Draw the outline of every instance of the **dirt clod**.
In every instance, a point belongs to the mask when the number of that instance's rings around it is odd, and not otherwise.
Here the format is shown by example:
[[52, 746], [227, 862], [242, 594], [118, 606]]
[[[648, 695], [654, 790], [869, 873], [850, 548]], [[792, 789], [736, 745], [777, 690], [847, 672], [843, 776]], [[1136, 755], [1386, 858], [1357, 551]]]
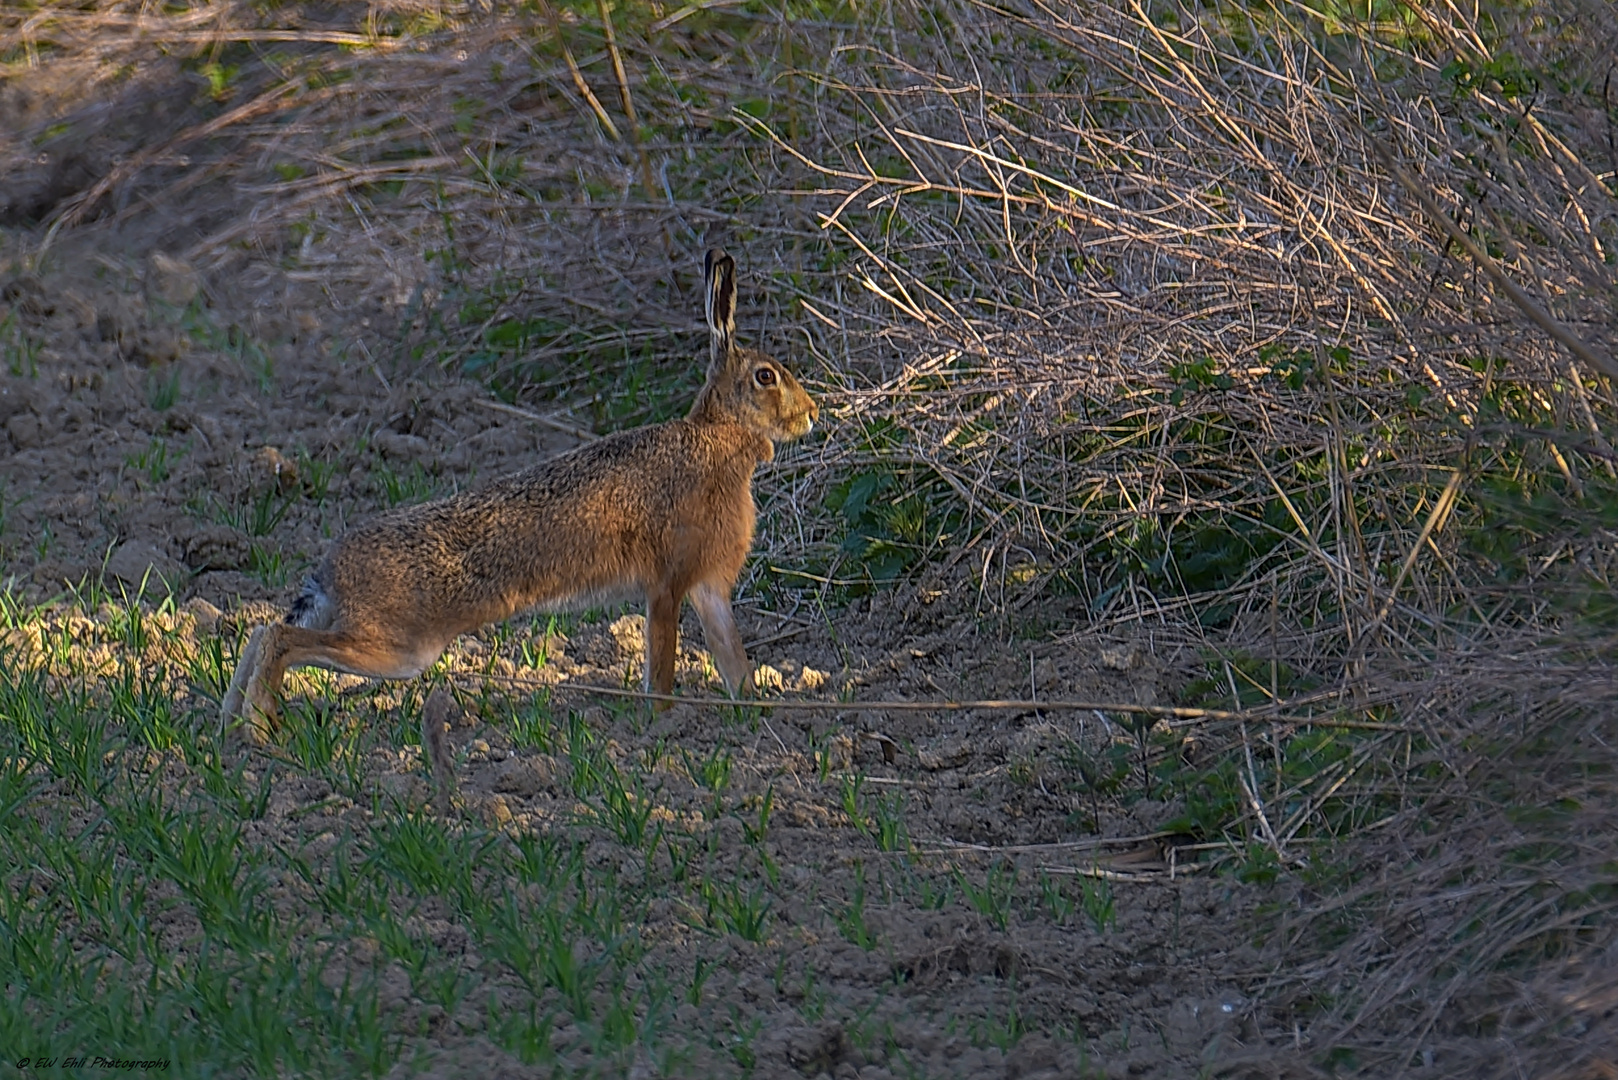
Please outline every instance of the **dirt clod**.
[[185, 566], [152, 543], [135, 540], [123, 543], [113, 550], [106, 563], [105, 574], [136, 591], [144, 587], [162, 591], [176, 591], [183, 586], [188, 576]]

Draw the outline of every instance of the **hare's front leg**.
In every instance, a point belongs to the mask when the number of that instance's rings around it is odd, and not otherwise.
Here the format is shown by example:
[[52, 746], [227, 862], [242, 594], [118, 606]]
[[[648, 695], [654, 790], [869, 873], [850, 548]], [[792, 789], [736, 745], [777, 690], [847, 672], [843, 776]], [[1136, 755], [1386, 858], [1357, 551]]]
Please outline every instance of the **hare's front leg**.
[[744, 696], [750, 692], [752, 671], [733, 614], [728, 590], [709, 583], [702, 583], [694, 587], [689, 594], [704, 629], [705, 638], [729, 692], [734, 697]]
[[[678, 616], [680, 599], [667, 589], [649, 589], [647, 594], [645, 689], [646, 693], [671, 694], [673, 689], [675, 666], [678, 647]], [[665, 701], [653, 701], [653, 711], [660, 712], [668, 709], [672, 703]]]

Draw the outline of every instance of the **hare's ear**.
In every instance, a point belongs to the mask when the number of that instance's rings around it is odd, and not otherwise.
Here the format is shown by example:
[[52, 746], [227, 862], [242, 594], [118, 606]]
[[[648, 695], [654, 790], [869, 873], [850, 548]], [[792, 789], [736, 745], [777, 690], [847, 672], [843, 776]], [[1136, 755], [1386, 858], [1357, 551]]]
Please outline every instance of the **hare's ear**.
[[733, 347], [735, 332], [736, 289], [734, 260], [720, 249], [709, 249], [705, 258], [706, 319], [711, 336], [711, 359], [715, 365], [723, 362]]

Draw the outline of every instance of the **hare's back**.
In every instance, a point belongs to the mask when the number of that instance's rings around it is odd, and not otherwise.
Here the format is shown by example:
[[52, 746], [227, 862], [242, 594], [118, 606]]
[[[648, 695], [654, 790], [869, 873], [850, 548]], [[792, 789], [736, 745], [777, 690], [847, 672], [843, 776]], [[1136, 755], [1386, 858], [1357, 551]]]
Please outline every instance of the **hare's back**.
[[688, 505], [704, 474], [686, 434], [673, 424], [614, 434], [451, 498], [389, 511], [349, 531], [334, 545], [320, 576], [340, 598], [372, 597], [379, 604], [446, 603], [457, 597], [487, 599], [515, 587], [525, 592], [594, 587], [601, 580], [639, 576], [639, 568], [664, 545], [682, 506]]

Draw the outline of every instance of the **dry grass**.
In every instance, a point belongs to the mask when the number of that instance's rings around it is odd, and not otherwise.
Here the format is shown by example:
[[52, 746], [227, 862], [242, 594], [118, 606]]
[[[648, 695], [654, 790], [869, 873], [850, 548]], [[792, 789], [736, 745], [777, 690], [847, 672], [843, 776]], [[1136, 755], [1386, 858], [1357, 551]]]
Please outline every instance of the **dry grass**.
[[[217, 80], [179, 129], [154, 137], [45, 209], [40, 240], [87, 245], [150, 214], [188, 260], [217, 277], [307, 279], [394, 327], [387, 364], [442, 364], [611, 425], [665, 414], [695, 377], [694, 269], [707, 243], [735, 247], [762, 289], [765, 338], [801, 357], [837, 420], [831, 439], [774, 467], [767, 565], [809, 568], [817, 585], [782, 602], [833, 601], [892, 578], [910, 616], [943, 609], [1007, 618], [1056, 609], [1051, 626], [1141, 631], [1194, 644], [1209, 660], [1205, 704], [1297, 708], [1400, 727], [1268, 803], [1295, 808], [1274, 822], [1256, 790], [1240, 822], [1297, 875], [1300, 907], [1277, 922], [1267, 1020], [1310, 1032], [1309, 1058], [1383, 1072], [1414, 1067], [1435, 1048], [1476, 1055], [1478, 1074], [1604, 1075], [1614, 1049], [1582, 1033], [1613, 1019], [1613, 898], [1612, 825], [1611, 531], [1617, 506], [1610, 371], [1618, 347], [1616, 107], [1601, 60], [1618, 34], [1612, 9], [1569, 1], [1472, 17], [1445, 3], [1343, 8], [940, 2], [859, 8], [622, 10], [607, 36], [603, 7], [499, 9], [397, 3], [323, 25], [302, 9], [215, 4], [174, 15], [44, 7], [0, 21], [9, 93], [39, 95], [13, 163], [65, 121], [115, 141], [94, 107], [67, 116], [23, 77], [107, 83], [123, 100]], [[1360, 789], [1368, 813], [1321, 857], [1293, 842], [1324, 800]], [[1517, 285], [1514, 298], [1432, 218], [1433, 204]], [[1253, 733], [1231, 720], [1204, 737], [1251, 760]]]

